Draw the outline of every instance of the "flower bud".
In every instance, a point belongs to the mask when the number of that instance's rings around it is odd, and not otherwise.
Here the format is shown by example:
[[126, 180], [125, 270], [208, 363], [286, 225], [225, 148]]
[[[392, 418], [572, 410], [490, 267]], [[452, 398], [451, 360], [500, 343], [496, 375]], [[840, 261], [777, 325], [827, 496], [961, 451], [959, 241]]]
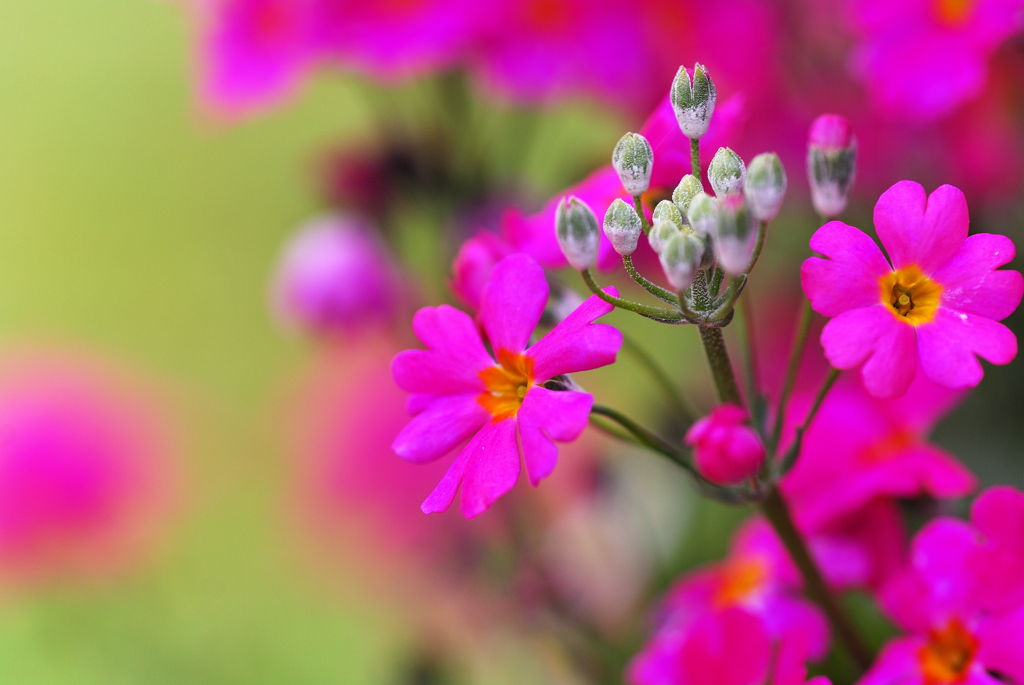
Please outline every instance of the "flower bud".
[[750, 261], [756, 240], [757, 232], [754, 218], [740, 195], [731, 195], [719, 200], [719, 210], [713, 234], [715, 254], [719, 264], [729, 275], [738, 275], [744, 272]]
[[718, 200], [703, 192], [699, 192], [691, 199], [687, 214], [688, 224], [693, 231], [704, 236], [708, 236], [714, 232], [718, 219]]
[[706, 133], [715, 107], [717, 96], [714, 84], [703, 65], [697, 63], [694, 68], [692, 81], [685, 67], [680, 67], [671, 87], [670, 98], [680, 128], [685, 135], [692, 139], [699, 139]]
[[721, 485], [735, 485], [755, 476], [760, 469], [766, 455], [766, 451], [757, 434], [747, 423], [747, 412], [735, 404], [722, 404], [715, 408], [710, 415], [697, 420], [686, 434], [684, 440], [687, 445], [694, 448], [695, 463], [699, 472], [711, 482]]
[[787, 177], [780, 159], [776, 153], [762, 153], [754, 158], [748, 167], [744, 184], [744, 194], [748, 207], [755, 220], [768, 222], [776, 218], [784, 199], [787, 186]]
[[721, 197], [742, 192], [746, 173], [746, 169], [743, 161], [731, 148], [724, 147], [717, 151], [708, 168], [708, 177], [716, 196]]
[[652, 215], [652, 223], [661, 220], [667, 220], [672, 222], [677, 228], [682, 229], [684, 223], [682, 215], [676, 206], [670, 200], [662, 200], [657, 205]]
[[676, 234], [680, 233], [680, 229], [673, 221], [666, 219], [656, 219], [648, 236], [648, 241], [651, 247], [656, 253], [660, 253], [669, 240]]
[[692, 199], [699, 193], [703, 192], [703, 187], [700, 181], [692, 174], [686, 174], [681, 180], [673, 192], [672, 197], [672, 201], [683, 216], [686, 217]]
[[594, 262], [597, 255], [600, 238], [600, 229], [595, 215], [586, 203], [574, 196], [560, 201], [556, 214], [556, 235], [560, 248], [570, 265], [579, 270], [588, 269]]
[[624, 135], [615, 146], [612, 156], [612, 164], [618, 175], [623, 187], [627, 193], [634, 196], [643, 194], [649, 187], [653, 163], [653, 152], [650, 144], [644, 136], [632, 132]]
[[635, 209], [620, 198], [615, 200], [609, 207], [605, 215], [603, 224], [605, 234], [618, 254], [625, 256], [632, 255], [637, 247], [639, 237], [642, 232], [642, 222]]
[[856, 167], [857, 141], [848, 122], [841, 115], [823, 114], [812, 123], [809, 134], [807, 163], [812, 202], [817, 212], [826, 218], [834, 218], [845, 210], [850, 189], [855, 179]]
[[677, 292], [683, 291], [691, 285], [704, 257], [705, 245], [703, 241], [693, 233], [676, 231], [667, 241], [659, 252], [659, 256], [662, 267], [668, 281]]

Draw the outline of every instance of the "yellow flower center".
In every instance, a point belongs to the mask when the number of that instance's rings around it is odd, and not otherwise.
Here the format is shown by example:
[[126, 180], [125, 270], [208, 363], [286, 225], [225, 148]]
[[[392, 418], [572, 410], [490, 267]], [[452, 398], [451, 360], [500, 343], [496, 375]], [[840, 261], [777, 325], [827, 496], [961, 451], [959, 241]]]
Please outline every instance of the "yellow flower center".
[[716, 590], [714, 600], [716, 606], [725, 608], [744, 600], [758, 590], [768, 578], [768, 570], [764, 560], [757, 558], [738, 558], [727, 562], [722, 571], [721, 583]]
[[516, 415], [522, 404], [528, 390], [533, 384], [533, 360], [523, 355], [498, 349], [497, 356], [499, 364], [478, 373], [487, 390], [478, 397], [478, 402], [490, 412], [496, 422]]
[[964, 22], [969, 16], [974, 5], [974, 0], [936, 0], [935, 9], [936, 15], [943, 23], [955, 26]]
[[943, 287], [925, 276], [916, 265], [911, 265], [883, 276], [879, 279], [881, 300], [897, 318], [915, 326], [933, 321], [940, 299]]
[[918, 657], [925, 685], [951, 685], [963, 682], [972, 663], [978, 647], [978, 641], [957, 618], [952, 618], [943, 629], [932, 629], [928, 636], [928, 643], [919, 650]]

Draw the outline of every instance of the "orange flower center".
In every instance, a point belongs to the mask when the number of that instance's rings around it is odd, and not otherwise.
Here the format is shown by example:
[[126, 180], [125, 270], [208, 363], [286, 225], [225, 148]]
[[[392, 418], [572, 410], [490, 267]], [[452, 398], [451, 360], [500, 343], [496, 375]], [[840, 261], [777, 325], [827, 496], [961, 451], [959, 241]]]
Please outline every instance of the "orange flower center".
[[903, 430], [894, 433], [877, 442], [872, 444], [860, 452], [858, 456], [862, 462], [869, 464], [875, 464], [883, 462], [899, 452], [917, 443], [917, 437], [910, 431]]
[[883, 276], [879, 279], [881, 300], [898, 319], [915, 326], [929, 322], [933, 320], [940, 301], [942, 286], [924, 275], [916, 265], [911, 265]]
[[936, 0], [935, 9], [936, 15], [943, 23], [955, 26], [964, 22], [969, 16], [974, 5], [974, 0]]
[[739, 558], [727, 562], [722, 572], [721, 582], [715, 593], [714, 602], [718, 607], [723, 608], [738, 603], [749, 597], [761, 587], [768, 578], [768, 570], [764, 561], [758, 558]]
[[932, 629], [928, 636], [928, 643], [919, 650], [918, 657], [924, 679], [925, 685], [951, 685], [964, 682], [979, 644], [976, 639], [957, 618], [952, 618], [943, 629]]
[[478, 397], [478, 402], [491, 413], [495, 422], [515, 416], [522, 404], [528, 390], [533, 384], [533, 360], [523, 355], [498, 349], [497, 356], [499, 364], [481, 371], [479, 375], [487, 390]]

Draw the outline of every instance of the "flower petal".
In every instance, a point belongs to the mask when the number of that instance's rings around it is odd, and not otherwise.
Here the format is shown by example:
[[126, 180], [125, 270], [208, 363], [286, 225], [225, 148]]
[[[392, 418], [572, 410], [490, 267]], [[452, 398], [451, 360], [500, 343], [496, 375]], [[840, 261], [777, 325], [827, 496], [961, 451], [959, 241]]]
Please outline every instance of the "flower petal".
[[496, 500], [514, 487], [520, 472], [520, 458], [516, 435], [516, 420], [511, 418], [486, 425], [464, 450], [469, 460], [466, 468], [461, 500], [461, 511], [466, 518], [473, 518], [488, 509]]
[[479, 317], [494, 351], [504, 350], [519, 354], [526, 348], [530, 337], [540, 320], [547, 302], [549, 290], [542, 267], [531, 257], [522, 253], [515, 253], [503, 259], [494, 266], [490, 281], [483, 291]]
[[915, 264], [928, 276], [956, 255], [967, 237], [969, 221], [966, 199], [960, 190], [950, 185], [942, 185], [928, 197], [920, 184], [910, 181], [900, 181], [883, 193], [875, 207], [874, 222], [876, 230], [896, 269]]
[[880, 304], [873, 306], [846, 311], [827, 323], [822, 332], [821, 340], [826, 356], [834, 367], [841, 369], [851, 369], [866, 359], [861, 371], [865, 389], [874, 397], [894, 397], [904, 394], [915, 376], [918, 366], [914, 328], [898, 320]]
[[1013, 260], [1015, 256], [1015, 246], [1007, 236], [992, 234], [976, 234], [967, 237], [956, 254], [932, 274], [932, 278], [948, 289], [962, 283], [970, 282], [989, 273]]
[[918, 654], [924, 645], [922, 639], [917, 637], [905, 637], [893, 640], [884, 647], [869, 671], [858, 681], [858, 685], [905, 685], [922, 682]]
[[[574, 311], [526, 352], [534, 361], [534, 377], [542, 381], [561, 374], [589, 370], [614, 363], [618, 351], [622, 344], [622, 333], [612, 326], [604, 324], [591, 324], [594, 320], [611, 312], [615, 308], [594, 295], [585, 301]], [[612, 286], [604, 290], [617, 298], [619, 292]]]
[[990, 618], [979, 626], [978, 636], [979, 646], [976, 660], [988, 670], [996, 672], [1006, 677], [1001, 682], [1024, 683], [1024, 656], [1021, 652], [1021, 639], [1024, 634], [1024, 606], [1000, 616]]
[[722, 685], [757, 685], [764, 682], [767, 675], [771, 651], [771, 643], [765, 627], [759, 618], [743, 610], [734, 608], [719, 612], [711, 613], [699, 619], [682, 645], [681, 654], [682, 669], [686, 676], [686, 683], [714, 683]]
[[444, 394], [474, 390], [482, 392], [484, 387], [479, 375], [480, 371], [494, 365], [494, 360], [487, 354], [473, 321], [467, 314], [447, 305], [420, 309], [413, 318], [413, 329], [416, 335], [426, 346], [428, 350], [407, 350], [398, 354], [392, 362], [391, 368], [396, 384], [404, 390], [413, 393]]
[[536, 486], [553, 471], [557, 460], [557, 447], [553, 444], [555, 440], [565, 442], [577, 439], [587, 426], [593, 399], [589, 394], [570, 391], [551, 391], [538, 385], [530, 388], [518, 413], [517, 420], [524, 460], [531, 485]]
[[1006, 364], [1013, 360], [1017, 352], [1017, 337], [1004, 325], [984, 317], [948, 310], [940, 307], [936, 312], [934, 320], [917, 328], [918, 342], [922, 369], [932, 381], [951, 388], [973, 387], [979, 383], [983, 376], [983, 370], [975, 355], [979, 356], [994, 364]]
[[1017, 271], [1002, 270], [994, 271], [969, 281], [962, 282], [951, 288], [947, 288], [941, 293], [941, 307], [998, 321], [1007, 317], [1019, 306], [1024, 290], [1024, 277]]
[[490, 413], [477, 401], [479, 394], [473, 392], [437, 396], [403, 428], [391, 446], [398, 455], [407, 461], [419, 464], [431, 462], [443, 456], [483, 427], [490, 417]]
[[881, 302], [879, 279], [892, 271], [881, 251], [872, 239], [861, 230], [838, 221], [832, 221], [816, 231], [810, 242], [811, 249], [829, 259], [813, 257], [806, 260], [801, 267], [801, 280], [804, 292], [811, 301], [815, 311], [827, 317], [833, 317], [849, 309], [867, 307]]

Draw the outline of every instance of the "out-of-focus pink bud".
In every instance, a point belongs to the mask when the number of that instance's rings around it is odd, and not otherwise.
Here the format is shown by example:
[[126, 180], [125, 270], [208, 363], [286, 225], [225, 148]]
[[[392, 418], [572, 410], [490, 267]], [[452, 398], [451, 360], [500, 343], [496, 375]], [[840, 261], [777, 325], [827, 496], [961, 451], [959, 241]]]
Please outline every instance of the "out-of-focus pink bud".
[[311, 221], [297, 232], [286, 247], [278, 269], [273, 289], [273, 305], [278, 319], [286, 326], [320, 334], [352, 333], [387, 323], [395, 315], [399, 298], [400, 279], [387, 249], [370, 226], [360, 219], [338, 215], [329, 215]]
[[765, 449], [756, 432], [746, 423], [748, 418], [746, 411], [737, 405], [727, 403], [717, 406], [711, 414], [696, 421], [685, 436], [685, 444], [694, 448], [696, 465], [700, 473], [712, 482], [723, 485], [737, 484], [755, 475], [758, 471], [766, 455]]
[[491, 271], [496, 263], [513, 252], [512, 247], [500, 237], [485, 231], [480, 231], [477, 235], [463, 243], [452, 264], [452, 276], [449, 287], [457, 297], [474, 310], [479, 308], [484, 287], [490, 279]]
[[810, 128], [808, 141], [808, 145], [820, 148], [827, 152], [832, 152], [847, 148], [856, 143], [852, 128], [849, 123], [844, 117], [834, 114], [822, 114], [815, 119]]
[[839, 115], [822, 114], [812, 123], [809, 134], [807, 163], [812, 202], [817, 212], [827, 219], [835, 218], [846, 209], [848, 195], [856, 174], [857, 140], [847, 120]]

